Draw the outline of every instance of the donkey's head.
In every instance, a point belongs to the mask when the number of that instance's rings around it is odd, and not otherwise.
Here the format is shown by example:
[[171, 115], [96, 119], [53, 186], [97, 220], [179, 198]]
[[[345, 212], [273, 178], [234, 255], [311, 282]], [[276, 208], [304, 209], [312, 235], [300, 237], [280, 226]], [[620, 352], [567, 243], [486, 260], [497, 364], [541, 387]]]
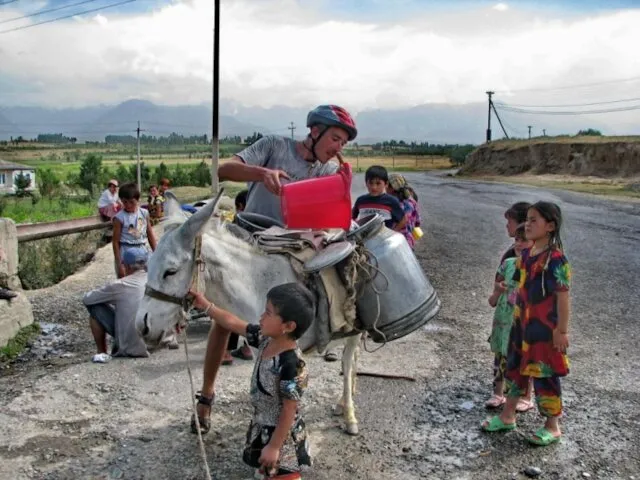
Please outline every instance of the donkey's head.
[[165, 232], [149, 260], [148, 266], [147, 289], [139, 307], [136, 319], [136, 328], [148, 344], [158, 344], [164, 333], [173, 329], [182, 318], [183, 304], [189, 290], [195, 266], [194, 253], [196, 238], [205, 228], [217, 205], [219, 198], [212, 200], [187, 219], [175, 196], [170, 192], [166, 192], [165, 210], [167, 218], [165, 222]]

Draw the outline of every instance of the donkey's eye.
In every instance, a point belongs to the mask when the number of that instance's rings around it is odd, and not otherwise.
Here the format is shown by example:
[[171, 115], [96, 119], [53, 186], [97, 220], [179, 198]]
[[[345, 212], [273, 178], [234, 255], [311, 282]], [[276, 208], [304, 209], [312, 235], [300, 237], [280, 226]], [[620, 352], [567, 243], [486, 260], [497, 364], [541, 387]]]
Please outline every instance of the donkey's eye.
[[163, 275], [163, 279], [168, 277], [169, 276], [175, 275], [177, 272], [177, 270], [175, 269], [169, 269], [171, 270], [166, 270]]

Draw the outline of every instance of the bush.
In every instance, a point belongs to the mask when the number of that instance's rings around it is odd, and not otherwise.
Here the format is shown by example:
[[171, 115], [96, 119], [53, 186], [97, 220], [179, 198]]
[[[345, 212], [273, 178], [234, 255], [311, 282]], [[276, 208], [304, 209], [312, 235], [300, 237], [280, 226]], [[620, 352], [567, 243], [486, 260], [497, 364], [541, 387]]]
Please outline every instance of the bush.
[[78, 178], [78, 184], [92, 195], [96, 189], [96, 186], [100, 184], [100, 180], [102, 167], [102, 157], [92, 153], [85, 156], [85, 157], [82, 161]]
[[56, 284], [73, 273], [92, 256], [98, 246], [102, 234], [98, 231], [93, 231], [24, 243], [19, 243], [19, 276], [25, 289], [33, 289], [44, 288]]
[[585, 130], [580, 130], [577, 134], [577, 136], [602, 136], [602, 133], [598, 130], [590, 128], [589, 128]]

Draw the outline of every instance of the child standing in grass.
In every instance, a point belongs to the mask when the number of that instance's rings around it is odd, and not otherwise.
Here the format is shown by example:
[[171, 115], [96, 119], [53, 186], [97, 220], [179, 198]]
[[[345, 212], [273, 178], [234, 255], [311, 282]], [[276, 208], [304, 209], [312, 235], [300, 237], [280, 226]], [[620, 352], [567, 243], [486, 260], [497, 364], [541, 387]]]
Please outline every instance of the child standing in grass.
[[130, 182], [122, 185], [119, 190], [119, 197], [123, 205], [123, 209], [117, 213], [113, 220], [113, 238], [112, 240], [117, 277], [121, 278], [125, 276], [125, 269], [122, 259], [125, 251], [131, 248], [146, 247], [148, 243], [152, 251], [155, 251], [157, 242], [148, 211], [139, 208], [140, 191], [135, 183]]
[[501, 264], [497, 273], [493, 292], [489, 299], [489, 303], [495, 310], [491, 334], [488, 341], [494, 354], [494, 385], [493, 396], [484, 404], [488, 408], [497, 408], [505, 403], [504, 390], [504, 376], [506, 368], [510, 331], [514, 322], [514, 309], [517, 290], [517, 283], [514, 279], [516, 260], [523, 250], [532, 246], [532, 242], [526, 239], [524, 223], [516, 229], [515, 234], [514, 251], [517, 257], [507, 257]]
[[510, 431], [516, 428], [516, 408], [519, 398], [525, 393], [529, 380], [533, 378], [539, 412], [546, 418], [545, 425], [527, 439], [535, 445], [547, 446], [558, 441], [562, 437], [558, 419], [562, 413], [562, 402], [560, 378], [569, 374], [569, 364], [566, 351], [569, 344], [568, 335], [570, 312], [569, 290], [571, 279], [571, 267], [563, 252], [560, 234], [562, 216], [560, 208], [555, 204], [548, 202], [539, 202], [529, 207], [524, 234], [534, 243], [530, 249], [524, 249], [517, 261], [515, 278], [519, 285], [514, 313], [514, 325], [511, 332], [506, 377], [509, 389], [507, 402], [501, 414], [484, 422], [481, 427], [488, 432]]

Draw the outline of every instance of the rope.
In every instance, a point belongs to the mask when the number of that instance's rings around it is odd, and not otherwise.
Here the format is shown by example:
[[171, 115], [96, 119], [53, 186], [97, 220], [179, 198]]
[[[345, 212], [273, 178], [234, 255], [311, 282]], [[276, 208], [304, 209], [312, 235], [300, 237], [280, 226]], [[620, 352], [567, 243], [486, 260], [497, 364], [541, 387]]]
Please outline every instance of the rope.
[[[205, 468], [206, 480], [212, 480], [212, 479], [206, 455], [206, 451], [202, 436], [195, 398], [195, 391], [193, 381], [193, 377], [190, 365], [190, 359], [188, 350], [187, 333], [188, 324], [187, 320], [188, 318], [187, 313], [184, 309], [182, 312], [184, 325], [183, 341], [185, 352], [187, 368], [190, 383], [192, 407], [195, 420], [200, 451]], [[204, 270], [205, 264], [201, 254], [202, 239], [201, 235], [197, 235], [195, 240], [194, 257], [196, 265], [193, 272], [191, 285], [194, 291], [199, 292], [199, 282], [200, 272]]]
[[[380, 305], [380, 294], [389, 287], [389, 279], [379, 267], [379, 263], [376, 256], [361, 243], [357, 243], [356, 247], [345, 270], [347, 297], [345, 304], [345, 311], [353, 305], [353, 309], [355, 310], [356, 299], [362, 295], [365, 286], [369, 284], [375, 295], [376, 299], [376, 315], [372, 329], [384, 339], [381, 346], [373, 350], [369, 350], [366, 343], [367, 337], [363, 335], [363, 347], [366, 352], [373, 353], [385, 346], [387, 342], [386, 335], [377, 328], [380, 317], [381, 310]], [[378, 274], [382, 275], [386, 283], [386, 287], [379, 291], [374, 282]], [[359, 277], [359, 271], [363, 274], [364, 282], [362, 281], [360, 291], [356, 287], [357, 281]]]

